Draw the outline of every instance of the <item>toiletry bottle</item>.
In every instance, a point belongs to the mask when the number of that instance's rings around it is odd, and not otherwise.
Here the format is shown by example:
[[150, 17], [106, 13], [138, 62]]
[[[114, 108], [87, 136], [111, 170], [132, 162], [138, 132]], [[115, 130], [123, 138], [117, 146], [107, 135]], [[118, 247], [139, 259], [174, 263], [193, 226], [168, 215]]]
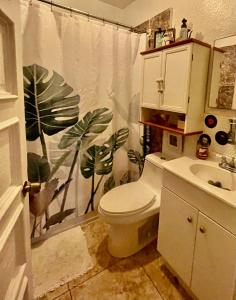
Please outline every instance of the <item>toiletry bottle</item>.
[[155, 48], [161, 47], [163, 42], [163, 33], [161, 28], [158, 28], [157, 32], [156, 33], [155, 44]]
[[202, 159], [207, 159], [208, 157], [209, 150], [208, 152], [209, 144], [208, 139], [205, 137], [202, 138], [200, 137], [197, 143], [197, 149], [196, 154], [197, 158]]
[[179, 39], [182, 40], [184, 40], [188, 38], [188, 30], [186, 22], [187, 24], [187, 20], [184, 18], [182, 21], [181, 29], [180, 31], [180, 35]]

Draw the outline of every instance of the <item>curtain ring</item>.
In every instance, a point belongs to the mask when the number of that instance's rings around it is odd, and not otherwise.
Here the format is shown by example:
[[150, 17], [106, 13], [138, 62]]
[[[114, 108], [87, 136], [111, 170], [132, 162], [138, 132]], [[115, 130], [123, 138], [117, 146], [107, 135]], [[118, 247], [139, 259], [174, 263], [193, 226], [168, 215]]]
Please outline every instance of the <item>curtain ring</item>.
[[53, 12], [53, 1], [51, 0], [51, 12]]
[[102, 22], [103, 20], [103, 26], [105, 26], [105, 19], [103, 18]]
[[88, 22], [90, 22], [90, 14], [89, 13], [87, 14]]
[[72, 17], [72, 7], [70, 7], [70, 17]]

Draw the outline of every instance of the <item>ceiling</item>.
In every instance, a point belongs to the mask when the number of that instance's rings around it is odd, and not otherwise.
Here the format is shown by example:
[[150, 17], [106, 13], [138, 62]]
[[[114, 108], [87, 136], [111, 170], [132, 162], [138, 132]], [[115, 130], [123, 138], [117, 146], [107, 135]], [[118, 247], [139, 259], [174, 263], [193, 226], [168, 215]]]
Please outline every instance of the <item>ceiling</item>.
[[104, 2], [113, 6], [115, 6], [122, 9], [126, 8], [128, 5], [135, 1], [136, 0], [98, 0]]

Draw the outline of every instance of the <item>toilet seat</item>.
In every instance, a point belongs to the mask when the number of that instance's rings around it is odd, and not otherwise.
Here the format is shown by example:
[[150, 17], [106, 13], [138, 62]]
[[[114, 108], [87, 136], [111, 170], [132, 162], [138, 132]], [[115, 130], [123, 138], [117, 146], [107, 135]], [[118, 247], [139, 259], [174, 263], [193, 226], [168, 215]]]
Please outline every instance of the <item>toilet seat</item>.
[[122, 215], [131, 215], [139, 213], [151, 207], [156, 200], [156, 196], [155, 193], [140, 182], [134, 182], [117, 187], [113, 189], [107, 193], [102, 197], [100, 201], [99, 208], [100, 212], [111, 215], [115, 216]]

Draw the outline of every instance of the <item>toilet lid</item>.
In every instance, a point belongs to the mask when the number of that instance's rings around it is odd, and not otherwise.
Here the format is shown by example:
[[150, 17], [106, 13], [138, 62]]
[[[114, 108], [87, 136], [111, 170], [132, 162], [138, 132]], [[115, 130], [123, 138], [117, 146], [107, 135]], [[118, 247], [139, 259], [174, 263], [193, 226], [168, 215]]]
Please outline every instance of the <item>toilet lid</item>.
[[125, 184], [121, 186], [115, 188], [110, 191], [103, 196], [100, 201], [100, 209], [106, 213], [113, 214], [121, 214], [136, 213], [144, 210], [151, 206], [155, 201], [155, 193], [140, 182], [135, 182], [133, 183]]

